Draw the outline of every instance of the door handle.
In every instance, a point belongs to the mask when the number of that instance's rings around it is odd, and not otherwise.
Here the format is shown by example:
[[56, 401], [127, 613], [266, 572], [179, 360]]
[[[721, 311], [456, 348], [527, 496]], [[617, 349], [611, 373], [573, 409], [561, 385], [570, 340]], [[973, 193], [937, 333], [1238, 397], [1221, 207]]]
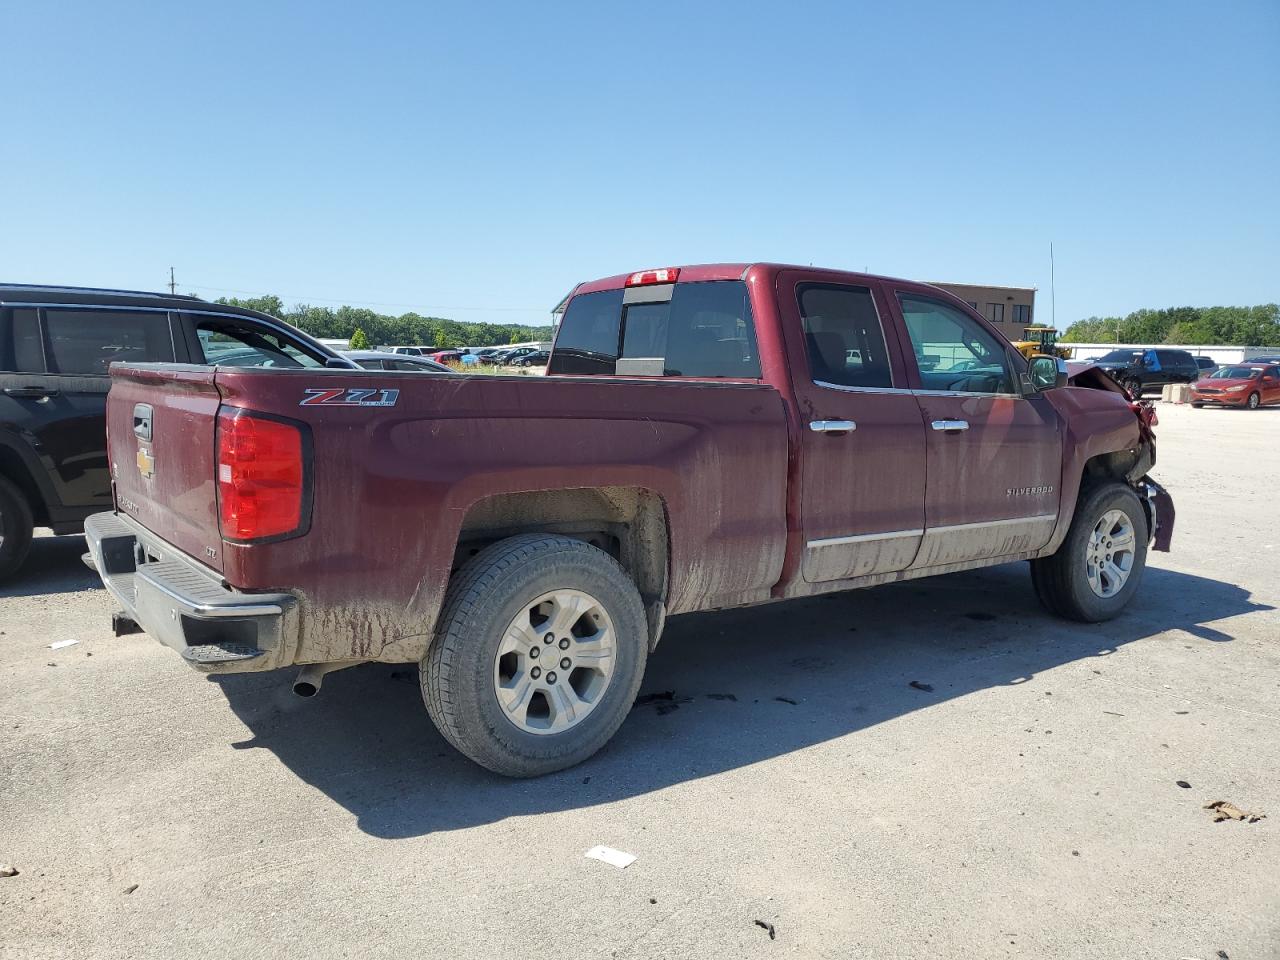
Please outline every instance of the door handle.
[[26, 386], [22, 387], [4, 388], [4, 395], [17, 398], [37, 398], [54, 397], [59, 395], [59, 390], [36, 386]]
[[814, 420], [809, 423], [810, 430], [815, 432], [830, 433], [847, 433], [856, 430], [856, 422], [849, 420]]
[[934, 420], [931, 425], [932, 429], [936, 431], [953, 432], [967, 431], [969, 428], [969, 422], [962, 420]]

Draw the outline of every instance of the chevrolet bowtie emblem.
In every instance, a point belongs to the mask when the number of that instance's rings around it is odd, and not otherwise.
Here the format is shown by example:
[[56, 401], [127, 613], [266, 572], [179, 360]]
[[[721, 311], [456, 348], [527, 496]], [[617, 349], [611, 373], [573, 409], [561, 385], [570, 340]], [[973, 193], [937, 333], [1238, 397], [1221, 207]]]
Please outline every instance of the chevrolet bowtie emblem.
[[144, 447], [139, 447], [137, 452], [136, 461], [139, 472], [144, 478], [151, 479], [154, 474], [155, 461], [151, 454]]

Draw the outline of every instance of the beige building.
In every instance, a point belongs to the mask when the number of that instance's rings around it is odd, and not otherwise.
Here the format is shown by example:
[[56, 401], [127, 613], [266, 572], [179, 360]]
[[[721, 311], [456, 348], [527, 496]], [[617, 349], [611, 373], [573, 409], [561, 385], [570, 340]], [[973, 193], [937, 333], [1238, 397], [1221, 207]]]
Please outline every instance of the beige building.
[[1035, 323], [1034, 312], [1035, 288], [1008, 287], [936, 282], [932, 285], [942, 288], [963, 300], [996, 325], [1009, 340], [1022, 340], [1022, 331], [1025, 326]]

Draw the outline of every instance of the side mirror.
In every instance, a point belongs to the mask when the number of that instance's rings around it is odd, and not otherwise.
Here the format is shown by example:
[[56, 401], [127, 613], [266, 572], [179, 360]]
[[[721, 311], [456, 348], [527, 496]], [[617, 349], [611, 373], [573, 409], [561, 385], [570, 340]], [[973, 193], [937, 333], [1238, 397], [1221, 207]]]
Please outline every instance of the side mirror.
[[1028, 375], [1033, 391], [1037, 393], [1066, 386], [1068, 379], [1068, 374], [1066, 364], [1062, 358], [1043, 355], [1036, 355], [1031, 358], [1028, 369]]

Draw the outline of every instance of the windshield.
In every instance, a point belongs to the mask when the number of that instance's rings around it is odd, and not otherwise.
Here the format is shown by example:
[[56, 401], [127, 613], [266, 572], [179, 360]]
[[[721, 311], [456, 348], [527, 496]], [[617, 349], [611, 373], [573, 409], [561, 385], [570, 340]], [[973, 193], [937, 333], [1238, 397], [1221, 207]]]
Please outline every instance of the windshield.
[[1209, 376], [1209, 379], [1252, 379], [1260, 372], [1260, 368], [1249, 367], [1245, 366], [1231, 366], [1221, 368]]
[[1127, 363], [1141, 356], [1141, 351], [1117, 350], [1108, 353], [1101, 357], [1097, 358], [1099, 362], [1122, 362]]

